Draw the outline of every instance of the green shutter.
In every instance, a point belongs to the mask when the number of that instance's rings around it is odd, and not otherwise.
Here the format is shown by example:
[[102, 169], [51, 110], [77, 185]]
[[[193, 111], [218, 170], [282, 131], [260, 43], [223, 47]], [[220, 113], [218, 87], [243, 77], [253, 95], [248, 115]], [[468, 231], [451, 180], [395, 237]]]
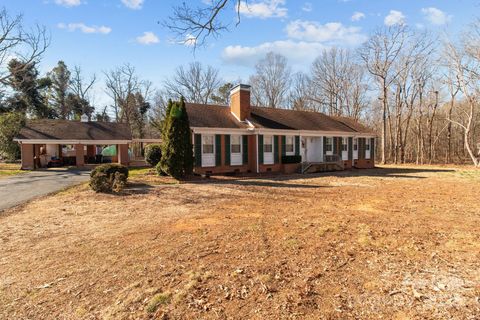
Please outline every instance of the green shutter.
[[353, 160], [353, 139], [354, 138], [350, 137], [348, 139], [348, 160]]
[[224, 136], [225, 142], [225, 165], [230, 165], [231, 163], [231, 152], [230, 135], [226, 135]]
[[336, 155], [338, 154], [338, 139], [337, 137], [333, 137], [333, 154]]
[[286, 155], [286, 136], [282, 135], [281, 138], [281, 143], [282, 153], [281, 151], [282, 157]]
[[197, 167], [201, 167], [202, 165], [201, 142], [201, 134], [195, 134], [194, 137], [194, 147], [195, 165]]
[[259, 164], [263, 164], [264, 160], [263, 147], [263, 135], [258, 135], [258, 160]]
[[323, 138], [323, 155], [326, 155], [327, 150], [326, 148], [327, 142], [327, 138], [325, 135]]
[[300, 155], [300, 136], [295, 136], [295, 155], [298, 156]]
[[275, 135], [274, 137], [273, 135], [274, 143], [274, 153], [273, 151], [274, 162], [275, 164], [279, 163], [279, 136]]
[[371, 154], [370, 158], [375, 161], [375, 138], [371, 138], [370, 153]]
[[358, 141], [359, 156], [357, 157], [360, 159], [365, 159], [365, 138], [359, 138]]
[[244, 135], [242, 136], [243, 142], [243, 155], [242, 153], [243, 159], [243, 165], [248, 164], [248, 135]]
[[221, 151], [222, 153], [221, 146], [221, 135], [217, 134], [215, 136], [215, 158], [216, 166], [220, 166], [221, 164]]

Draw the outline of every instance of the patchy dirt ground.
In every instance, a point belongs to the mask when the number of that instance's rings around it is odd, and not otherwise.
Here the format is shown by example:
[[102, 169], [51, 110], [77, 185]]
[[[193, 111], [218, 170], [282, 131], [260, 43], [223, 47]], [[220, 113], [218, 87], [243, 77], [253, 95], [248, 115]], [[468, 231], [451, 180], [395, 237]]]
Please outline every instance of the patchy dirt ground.
[[179, 184], [163, 179], [135, 174], [133, 188], [124, 196], [95, 194], [83, 185], [6, 212], [0, 218], [0, 318], [13, 319], [380, 319], [478, 319], [480, 315], [480, 211], [479, 207], [480, 171], [426, 167], [386, 167], [377, 169], [305, 176], [296, 175], [255, 179], [222, 178]]

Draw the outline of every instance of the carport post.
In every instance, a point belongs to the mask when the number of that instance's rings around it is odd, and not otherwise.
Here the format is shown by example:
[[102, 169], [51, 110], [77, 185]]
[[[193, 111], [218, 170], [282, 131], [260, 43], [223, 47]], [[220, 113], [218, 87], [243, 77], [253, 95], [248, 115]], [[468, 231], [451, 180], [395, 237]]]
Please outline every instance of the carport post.
[[84, 166], [85, 162], [84, 161], [84, 145], [82, 144], [76, 144], [75, 146], [76, 162], [76, 166], [79, 167]]
[[128, 148], [128, 144], [118, 144], [117, 147], [118, 163], [122, 165], [128, 166], [129, 162]]
[[24, 170], [33, 170], [35, 169], [34, 164], [34, 148], [33, 144], [29, 144], [21, 143], [21, 169]]

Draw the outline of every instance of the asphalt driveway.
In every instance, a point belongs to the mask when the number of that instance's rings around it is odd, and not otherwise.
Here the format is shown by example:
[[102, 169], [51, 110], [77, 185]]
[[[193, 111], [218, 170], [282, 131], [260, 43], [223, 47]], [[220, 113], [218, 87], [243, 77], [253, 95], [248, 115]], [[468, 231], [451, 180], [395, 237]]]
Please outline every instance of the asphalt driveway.
[[60, 190], [67, 187], [87, 181], [89, 177], [89, 171], [87, 170], [47, 169], [49, 170], [40, 170], [6, 178], [0, 180], [0, 211], [4, 210], [23, 203], [38, 197], [46, 195]]

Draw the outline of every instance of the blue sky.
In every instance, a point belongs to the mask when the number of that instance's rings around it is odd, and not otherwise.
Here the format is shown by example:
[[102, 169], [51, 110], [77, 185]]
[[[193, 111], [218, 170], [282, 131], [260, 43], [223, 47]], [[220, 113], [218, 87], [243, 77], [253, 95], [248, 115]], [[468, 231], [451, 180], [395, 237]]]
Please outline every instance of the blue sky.
[[[52, 43], [42, 60], [41, 71], [45, 72], [53, 67], [58, 60], [64, 60], [69, 66], [80, 65], [88, 73], [96, 73], [100, 80], [97, 86], [95, 103], [102, 105], [109, 102], [103, 92], [102, 72], [124, 63], [130, 63], [135, 66], [141, 77], [152, 81], [156, 86], [160, 86], [163, 79], [172, 74], [175, 67], [195, 60], [218, 67], [223, 78], [229, 81], [234, 81], [240, 78], [247, 79], [252, 72], [255, 62], [267, 52], [272, 50], [287, 56], [294, 70], [308, 70], [310, 64], [322, 49], [333, 45], [354, 48], [359, 46], [375, 28], [386, 24], [405, 23], [415, 28], [428, 29], [440, 33], [446, 31], [454, 36], [473, 21], [480, 8], [480, 0], [392, 0], [388, 1], [372, 0], [329, 0], [313, 1], [271, 0], [248, 0], [249, 7], [242, 7], [241, 24], [234, 28], [233, 13], [225, 19], [232, 19], [231, 32], [225, 33], [218, 39], [211, 39], [207, 46], [196, 51], [195, 56], [189, 46], [172, 43], [172, 35], [159, 22], [171, 15], [171, 7], [182, 1], [164, 0], [1, 0], [0, 5], [5, 7], [11, 15], [22, 13], [27, 26], [33, 23], [45, 25], [51, 33]], [[191, 0], [192, 5], [202, 5], [206, 0]]]

